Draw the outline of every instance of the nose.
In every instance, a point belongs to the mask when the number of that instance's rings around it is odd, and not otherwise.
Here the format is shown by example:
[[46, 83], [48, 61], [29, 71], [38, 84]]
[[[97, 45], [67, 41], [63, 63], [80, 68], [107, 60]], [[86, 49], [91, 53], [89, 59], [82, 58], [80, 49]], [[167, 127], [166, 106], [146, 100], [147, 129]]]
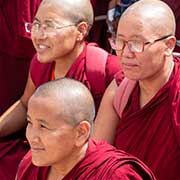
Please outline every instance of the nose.
[[26, 136], [30, 144], [32, 143], [36, 143], [40, 142], [40, 138], [39, 133], [37, 129], [38, 128], [35, 128], [31, 126], [32, 127], [27, 126], [26, 132]]

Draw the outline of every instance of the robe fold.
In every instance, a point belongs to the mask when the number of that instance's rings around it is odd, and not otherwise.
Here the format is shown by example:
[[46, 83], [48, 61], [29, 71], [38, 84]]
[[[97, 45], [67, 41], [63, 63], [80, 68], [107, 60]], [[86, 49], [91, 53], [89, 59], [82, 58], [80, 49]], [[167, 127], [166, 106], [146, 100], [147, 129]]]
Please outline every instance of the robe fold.
[[[86, 154], [84, 158], [78, 162], [62, 180], [115, 180], [119, 179], [126, 180], [155, 180], [155, 178], [150, 170], [140, 161], [136, 158], [122, 151], [116, 149], [112, 146], [104, 142], [99, 142], [98, 144], [95, 140], [90, 140]], [[32, 156], [30, 150], [20, 164], [17, 174], [17, 180], [46, 180], [50, 167], [38, 167], [32, 164], [31, 160]]]
[[14, 180], [15, 178], [15, 177], [19, 163], [24, 155], [26, 154], [29, 149], [29, 145], [28, 145], [27, 141], [20, 137], [23, 135], [20, 133], [16, 133], [16, 135], [14, 134], [9, 137], [3, 138], [3, 140], [0, 139], [0, 180]]
[[31, 59], [35, 53], [35, 49], [34, 48], [29, 34], [26, 33], [24, 23], [27, 22], [32, 22], [35, 15], [37, 9], [41, 1], [42, 0], [0, 0], [0, 26], [1, 24], [0, 31], [0, 82], [1, 86], [0, 95], [0, 115], [7, 109], [15, 102], [20, 98], [23, 93], [26, 83], [28, 75], [28, 71]]
[[[16, 101], [20, 98], [23, 93], [27, 80], [30, 61], [34, 54], [35, 50], [32, 43], [29, 35], [25, 33], [24, 22], [32, 22], [37, 9], [40, 2], [40, 0], [0, 0], [0, 82], [1, 86], [0, 93], [0, 115], [7, 109]], [[0, 140], [0, 180], [14, 180], [18, 165], [20, 161], [29, 148], [26, 142], [22, 138], [22, 134], [17, 133], [10, 136], [6, 138]]]
[[[79, 56], [74, 62], [70, 68], [65, 76], [66, 77], [72, 78], [81, 82], [87, 86], [87, 87], [91, 92], [93, 96], [95, 101], [96, 109], [98, 109], [101, 100], [103, 95], [103, 93], [100, 94], [96, 92], [93, 92], [91, 83], [87, 76], [87, 71], [86, 62], [86, 58], [87, 44], [85, 44], [83, 51]], [[54, 62], [50, 63], [40, 63], [37, 58], [37, 56], [35, 56], [32, 61], [30, 68], [30, 71], [32, 80], [36, 87], [40, 86], [42, 84], [51, 80], [52, 79], [52, 75], [54, 68]], [[117, 72], [121, 70], [121, 69], [118, 58], [116, 56], [109, 54], [107, 58], [106, 66], [105, 68], [106, 76], [105, 74], [106, 87], [108, 86], [114, 77], [114, 76]], [[96, 57], [89, 57], [91, 58], [90, 60], [94, 62], [95, 65], [96, 61]], [[99, 82], [99, 86], [103, 86], [103, 82]]]
[[[158, 180], [180, 180], [180, 61], [178, 58], [174, 58], [175, 65], [171, 76], [169, 80], [156, 94], [144, 107], [140, 108], [139, 103], [139, 99], [140, 89], [138, 83], [135, 86], [122, 113], [121, 123], [119, 125], [117, 129], [117, 134], [115, 140], [115, 146], [119, 149], [121, 149], [136, 156], [151, 168], [155, 175]], [[118, 104], [114, 104], [116, 109], [117, 113], [120, 113], [118, 109]], [[118, 98], [116, 95], [115, 95], [116, 103]]]

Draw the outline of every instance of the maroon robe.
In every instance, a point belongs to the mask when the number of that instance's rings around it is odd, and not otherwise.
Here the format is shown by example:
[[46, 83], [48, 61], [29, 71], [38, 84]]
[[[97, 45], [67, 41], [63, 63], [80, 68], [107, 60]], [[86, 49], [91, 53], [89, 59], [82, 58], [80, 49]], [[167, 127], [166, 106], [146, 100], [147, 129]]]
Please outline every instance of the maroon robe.
[[[0, 115], [10, 106], [17, 100], [18, 100], [23, 93], [25, 85], [27, 80], [30, 61], [33, 56], [35, 52], [30, 37], [25, 33], [24, 23], [32, 21], [39, 4], [41, 0], [0, 0], [0, 82], [1, 86], [0, 95]], [[14, 134], [4, 139], [0, 139], [0, 180], [14, 180], [18, 165], [18, 164], [24, 155], [29, 149], [27, 143], [21, 138], [22, 134]]]
[[[121, 149], [136, 156], [151, 168], [158, 180], [180, 180], [180, 60], [174, 57], [175, 65], [172, 75], [169, 80], [157, 93], [143, 108], [140, 108], [139, 103], [139, 95], [140, 91], [138, 83], [136, 85], [130, 96], [123, 112], [122, 113], [121, 123], [119, 125], [117, 129], [117, 134], [115, 140], [115, 146], [119, 149]], [[119, 113], [118, 106], [116, 106], [115, 108], [118, 114]], [[116, 101], [118, 98], [116, 95], [115, 97]]]
[[[117, 150], [112, 146], [104, 142], [98, 143], [90, 139], [86, 154], [84, 158], [78, 162], [62, 180], [116, 180], [120, 179], [125, 180], [138, 180], [142, 179], [147, 180], [155, 180], [155, 178], [149, 169], [140, 161], [136, 158], [128, 154], [123, 151]], [[46, 180], [48, 175], [49, 167], [38, 167], [32, 164], [31, 160], [32, 156], [30, 150], [20, 164], [17, 174], [17, 180]]]
[[[180, 42], [180, 1], [178, 0], [162, 0], [169, 5], [173, 11], [175, 16], [176, 22], [176, 36], [177, 40], [179, 40]], [[176, 46], [175, 50], [176, 52], [180, 52], [180, 47], [178, 47]]]
[[1, 0], [0, 3], [0, 82], [1, 86], [0, 95], [0, 115], [9, 107], [16, 101], [20, 98], [23, 93], [25, 85], [27, 80], [30, 61], [34, 54], [35, 50], [32, 43], [29, 35], [25, 31], [24, 22], [32, 22], [37, 9], [39, 4], [41, 0]]
[[[93, 92], [91, 83], [87, 76], [86, 57], [87, 45], [85, 45], [83, 52], [82, 52], [72, 65], [69, 70], [65, 76], [66, 77], [72, 78], [81, 82], [86, 85], [91, 92], [94, 98], [96, 106], [96, 109], [98, 109], [103, 93], [99, 94], [95, 92]], [[39, 62], [37, 58], [37, 56], [35, 56], [32, 61], [30, 69], [31, 75], [32, 80], [36, 87], [37, 87], [46, 82], [51, 80], [51, 76], [54, 69], [54, 62], [50, 63], [46, 63], [44, 64]], [[107, 59], [106, 68], [106, 87], [108, 86], [114, 77], [114, 76], [117, 72], [121, 70], [119, 61], [117, 57], [113, 55], [109, 54]], [[91, 57], [91, 59], [89, 59], [95, 63], [96, 63], [96, 57]], [[103, 82], [99, 82], [99, 86], [103, 86]]]

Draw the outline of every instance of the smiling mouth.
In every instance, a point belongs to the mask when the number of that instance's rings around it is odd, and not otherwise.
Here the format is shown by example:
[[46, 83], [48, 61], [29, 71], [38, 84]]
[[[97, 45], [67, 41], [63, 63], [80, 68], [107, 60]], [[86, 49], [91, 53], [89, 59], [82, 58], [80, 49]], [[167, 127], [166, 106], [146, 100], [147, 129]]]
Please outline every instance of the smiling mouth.
[[45, 51], [50, 48], [49, 46], [41, 45], [36, 45], [36, 49], [38, 53], [39, 51], [40, 53]]

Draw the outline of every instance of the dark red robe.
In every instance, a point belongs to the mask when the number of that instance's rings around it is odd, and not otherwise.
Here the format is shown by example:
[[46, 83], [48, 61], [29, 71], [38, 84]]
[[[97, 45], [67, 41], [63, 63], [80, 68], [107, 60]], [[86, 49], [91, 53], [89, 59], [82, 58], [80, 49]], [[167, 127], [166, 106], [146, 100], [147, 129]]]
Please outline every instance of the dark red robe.
[[[90, 81], [87, 76], [86, 56], [87, 46], [88, 45], [85, 45], [84, 50], [74, 62], [65, 76], [79, 81], [86, 85], [91, 92], [94, 98], [96, 106], [96, 109], [98, 109], [101, 99], [103, 95], [103, 91], [101, 94], [97, 94], [97, 93], [93, 91], [91, 82]], [[38, 61], [37, 56], [35, 56], [32, 61], [30, 69], [31, 75], [32, 80], [36, 87], [37, 87], [46, 82], [51, 80], [51, 76], [53, 71], [54, 66], [54, 62], [50, 63], [47, 63], [43, 64]], [[106, 82], [106, 87], [108, 86], [114, 77], [114, 76], [117, 72], [121, 70], [119, 60], [116, 56], [109, 54], [107, 59], [106, 66], [105, 70], [106, 74], [105, 78]], [[92, 56], [90, 60], [95, 64], [96, 62], [96, 57]], [[103, 86], [103, 82], [99, 82], [98, 86]]]
[[24, 22], [32, 22], [39, 4], [40, 4], [41, 0], [1, 0], [0, 3], [0, 82], [1, 86], [0, 95], [0, 115], [9, 107], [16, 101], [20, 98], [23, 93], [25, 85], [27, 80], [30, 61], [34, 54], [35, 50], [32, 43], [29, 35], [25, 31]]
[[[0, 82], [1, 86], [0, 91], [0, 115], [11, 105], [17, 100], [18, 100], [23, 93], [25, 85], [27, 80], [28, 72], [30, 61], [33, 56], [35, 52], [29, 35], [25, 33], [24, 23], [32, 21], [39, 4], [41, 0], [0, 0]], [[0, 141], [0, 180], [14, 180], [18, 165], [20, 161], [29, 148], [26, 142], [22, 138], [22, 133], [18, 134], [14, 134]]]
[[[75, 165], [70, 172], [61, 180], [121, 180], [119, 179], [126, 180], [155, 180], [155, 178], [150, 170], [140, 161], [136, 158], [122, 151], [116, 149], [112, 146], [106, 143], [98, 143], [90, 139], [88, 149], [84, 158]], [[47, 178], [49, 167], [38, 167], [33, 165], [31, 161], [31, 152], [29, 152], [24, 158], [20, 164], [17, 174], [17, 180], [46, 180]]]
[[[139, 95], [140, 91], [138, 83], [136, 85], [133, 91], [130, 96], [127, 104], [122, 114], [122, 118], [118, 128], [117, 129], [117, 134], [115, 140], [115, 146], [119, 149], [121, 149], [136, 156], [151, 168], [158, 180], [180, 180], [180, 60], [176, 58], [175, 60], [175, 66], [172, 74], [169, 80], [157, 93], [143, 108], [140, 108], [139, 103]], [[118, 107], [115, 108], [118, 114], [119, 112]], [[119, 98], [115, 96], [116, 101]]]

